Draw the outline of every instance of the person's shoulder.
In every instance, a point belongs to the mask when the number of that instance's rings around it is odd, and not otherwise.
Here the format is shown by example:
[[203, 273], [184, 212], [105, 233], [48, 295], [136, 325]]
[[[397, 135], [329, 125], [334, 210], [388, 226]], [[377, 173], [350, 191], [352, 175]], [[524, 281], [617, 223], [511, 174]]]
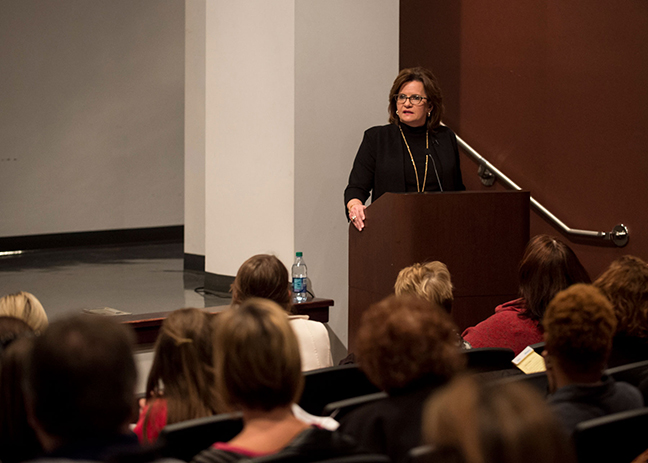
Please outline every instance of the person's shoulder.
[[311, 426], [299, 434], [283, 449], [276, 454], [277, 457], [292, 457], [299, 461], [303, 458], [305, 460], [309, 460], [314, 456], [325, 459], [347, 455], [351, 455], [357, 453], [357, 446], [354, 439], [340, 432], [323, 429], [315, 426]]
[[624, 382], [614, 382], [614, 389], [617, 395], [624, 398], [628, 402], [630, 406], [642, 407], [644, 405], [643, 398], [640, 390], [632, 384]]
[[495, 314], [505, 314], [509, 315], [516, 314], [516, 315], [524, 311], [526, 307], [524, 299], [520, 298], [507, 302], [500, 305], [495, 308]]
[[370, 428], [373, 424], [387, 420], [397, 412], [393, 403], [393, 398], [388, 397], [384, 399], [373, 401], [359, 407], [351, 412], [340, 421], [340, 430], [343, 432], [348, 432], [352, 429], [365, 427]]
[[369, 137], [375, 137], [386, 136], [398, 133], [398, 126], [394, 124], [385, 124], [387, 125], [375, 126], [371, 127], [365, 130], [365, 135]]
[[301, 327], [310, 331], [326, 331], [326, 328], [323, 323], [319, 322], [320, 321], [311, 320], [306, 317], [296, 316], [298, 317], [292, 317], [291, 315], [290, 320], [291, 325]]

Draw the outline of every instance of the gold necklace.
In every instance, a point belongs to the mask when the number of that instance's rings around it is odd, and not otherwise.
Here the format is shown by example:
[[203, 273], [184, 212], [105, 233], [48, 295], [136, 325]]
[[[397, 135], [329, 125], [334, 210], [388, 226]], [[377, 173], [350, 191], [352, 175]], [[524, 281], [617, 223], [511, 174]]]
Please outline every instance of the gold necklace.
[[[428, 155], [425, 156], [425, 171], [424, 175], [423, 188], [420, 187], [418, 174], [414, 159], [412, 153], [408, 144], [406, 138], [400, 125], [399, 126], [400, 132], [407, 148], [415, 173], [416, 180], [417, 186], [417, 192], [424, 192], [425, 187], [426, 183], [428, 168]], [[429, 148], [429, 143], [428, 130], [426, 130], [426, 153]]]

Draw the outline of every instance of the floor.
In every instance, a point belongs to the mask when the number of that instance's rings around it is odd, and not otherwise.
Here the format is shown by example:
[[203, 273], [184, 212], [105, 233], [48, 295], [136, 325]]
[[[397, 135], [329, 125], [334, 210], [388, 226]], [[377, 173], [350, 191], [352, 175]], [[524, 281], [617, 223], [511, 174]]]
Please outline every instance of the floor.
[[0, 296], [22, 290], [33, 293], [42, 303], [51, 321], [63, 315], [96, 309], [108, 308], [135, 314], [169, 311], [184, 307], [196, 307], [201, 308], [230, 304], [229, 294], [205, 294], [201, 289], [204, 284], [203, 272], [183, 271], [183, 243], [83, 248], [23, 252], [17, 255], [0, 256]]
[[[32, 292], [41, 302], [51, 322], [65, 315], [91, 310], [114, 309], [124, 312], [136, 314], [171, 311], [183, 307], [211, 307], [230, 304], [229, 294], [204, 293], [204, 273], [183, 270], [183, 243], [167, 244], [156, 244], [30, 251], [19, 254], [0, 256], [0, 296], [19, 291]], [[153, 354], [150, 347], [137, 350], [135, 355], [139, 373], [137, 392], [143, 393]]]

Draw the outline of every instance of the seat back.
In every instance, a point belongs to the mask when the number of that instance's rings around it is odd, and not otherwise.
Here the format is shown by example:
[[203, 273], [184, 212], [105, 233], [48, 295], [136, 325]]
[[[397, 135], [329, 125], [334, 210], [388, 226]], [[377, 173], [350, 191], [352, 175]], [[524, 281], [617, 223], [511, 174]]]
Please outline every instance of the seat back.
[[648, 360], [642, 361], [619, 366], [605, 370], [605, 373], [612, 377], [616, 381], [629, 383], [637, 387], [648, 377]]
[[537, 373], [517, 375], [504, 378], [494, 382], [494, 384], [505, 384], [519, 382], [524, 383], [529, 385], [539, 392], [544, 396], [548, 395], [548, 378], [545, 372], [541, 372]]
[[230, 414], [222, 414], [175, 423], [167, 426], [161, 431], [158, 441], [162, 447], [162, 454], [170, 458], [175, 458], [186, 461], [190, 461], [196, 455], [216, 442], [227, 442], [236, 436], [243, 428], [242, 413], [232, 413]]
[[344, 418], [348, 414], [354, 410], [368, 403], [370, 403], [387, 398], [389, 396], [384, 392], [379, 392], [370, 394], [334, 402], [326, 405], [323, 410], [323, 415], [330, 416], [338, 421]]
[[459, 451], [454, 447], [437, 447], [433, 445], [420, 445], [409, 450], [405, 463], [434, 463], [438, 462], [451, 463], [463, 463], [465, 460]]
[[530, 346], [537, 354], [542, 355], [543, 352], [545, 347], [545, 342], [543, 341], [530, 345]]
[[306, 456], [302, 454], [286, 453], [279, 452], [279, 453], [272, 455], [245, 460], [250, 463], [391, 463], [391, 461], [386, 455], [374, 454], [361, 454], [336, 457], [322, 460], [313, 455], [312, 458]]
[[585, 421], [578, 424], [574, 433], [574, 440], [579, 463], [592, 462], [609, 462], [628, 463], [648, 448], [648, 407], [634, 410], [627, 411]]
[[362, 370], [358, 368], [357, 364], [348, 364], [304, 372], [304, 389], [299, 404], [306, 411], [315, 415], [321, 415], [325, 406], [330, 403], [350, 398], [379, 392], [378, 388], [370, 382]]
[[389, 463], [392, 461], [386, 455], [374, 454], [361, 454], [359, 455], [355, 455], [342, 457], [331, 459], [323, 460], [316, 463]]
[[515, 356], [513, 350], [506, 348], [496, 348], [488, 347], [486, 348], [479, 348], [467, 349], [462, 351], [466, 357], [467, 364], [467, 368], [475, 372], [487, 372], [514, 368], [512, 361]]

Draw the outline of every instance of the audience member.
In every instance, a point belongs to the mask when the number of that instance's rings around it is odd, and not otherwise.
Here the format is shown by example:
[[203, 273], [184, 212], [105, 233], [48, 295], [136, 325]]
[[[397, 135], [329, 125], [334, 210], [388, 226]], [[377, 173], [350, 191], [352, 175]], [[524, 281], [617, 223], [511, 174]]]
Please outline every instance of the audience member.
[[[417, 263], [401, 270], [398, 275], [395, 285], [395, 292], [396, 296], [406, 295], [408, 294], [417, 296], [426, 300], [431, 304], [446, 311], [450, 314], [452, 310], [453, 298], [453, 286], [451, 281], [451, 277], [446, 265], [438, 261], [424, 263]], [[460, 347], [467, 348], [471, 348], [470, 344], [464, 341], [457, 332], [458, 343]]]
[[626, 383], [617, 382], [603, 374], [611, 348], [617, 324], [612, 305], [598, 289], [591, 285], [577, 284], [559, 293], [549, 304], [543, 321], [545, 343], [544, 356], [551, 395], [549, 399], [550, 404], [568, 432], [572, 433], [579, 422], [594, 418], [643, 406], [643, 399], [638, 389]]
[[293, 308], [291, 301], [290, 284], [286, 267], [276, 256], [261, 254], [250, 258], [242, 264], [238, 271], [232, 287], [232, 304], [240, 304], [250, 298], [264, 298], [275, 302], [289, 314], [290, 324], [298, 339], [303, 371], [333, 366], [328, 331], [322, 323], [316, 321], [308, 320], [308, 316], [292, 314]]
[[0, 355], [16, 340], [23, 337], [33, 335], [34, 331], [24, 320], [11, 316], [0, 316]]
[[141, 442], [146, 443], [154, 442], [165, 425], [182, 421], [212, 415], [217, 413], [213, 364], [213, 315], [198, 309], [189, 308], [174, 311], [163, 321], [154, 349], [155, 353], [146, 388], [146, 403], [142, 408], [138, 422], [134, 430]]
[[410, 449], [420, 444], [422, 405], [432, 391], [446, 382], [464, 366], [465, 360], [457, 346], [456, 327], [446, 312], [417, 297], [409, 296], [392, 296], [370, 307], [363, 315], [356, 342], [359, 364], [373, 383], [388, 393], [389, 398], [368, 404], [352, 412], [342, 420], [340, 430], [354, 437], [366, 451], [388, 455], [394, 463], [403, 460]]
[[281, 453], [294, 456], [294, 461], [305, 462], [330, 458], [354, 452], [354, 445], [340, 434], [309, 425], [294, 416], [290, 407], [300, 396], [303, 386], [298, 341], [283, 310], [274, 302], [264, 299], [253, 298], [245, 301], [239, 307], [220, 313], [216, 329], [215, 344], [216, 390], [224, 408], [242, 411], [244, 427], [240, 434], [228, 442], [218, 442], [194, 458], [195, 463], [233, 462], [260, 456]]
[[27, 323], [37, 334], [42, 332], [48, 327], [48, 319], [44, 309], [39, 300], [31, 293], [21, 291], [16, 293], [7, 295], [0, 299], [0, 316], [9, 316], [21, 319]]
[[618, 323], [608, 366], [612, 367], [644, 360], [648, 360], [648, 264], [639, 258], [632, 256], [624, 256], [612, 262], [609, 267], [594, 283], [611, 302], [615, 312]]
[[476, 377], [462, 377], [454, 380], [447, 386], [434, 393], [425, 406], [423, 422], [423, 438], [425, 443], [432, 445], [434, 450], [430, 460], [439, 463], [569, 463], [575, 461], [572, 449], [561, 427], [540, 395], [525, 384], [515, 383], [492, 386], [479, 383]]
[[590, 277], [572, 250], [558, 239], [545, 235], [536, 235], [528, 244], [519, 268], [519, 289], [521, 297], [496, 307], [495, 314], [473, 327], [467, 328], [461, 336], [474, 347], [500, 347], [512, 349], [517, 356], [525, 347], [542, 341], [542, 320], [546, 307], [558, 292], [576, 283], [590, 283]]
[[[0, 317], [0, 336], [2, 340], [2, 357], [0, 363], [0, 460], [4, 463], [15, 463], [32, 459], [40, 455], [42, 450], [35, 433], [28, 422], [23, 391], [23, 383], [26, 375], [27, 359], [31, 352], [33, 341], [33, 332], [26, 323], [21, 320], [10, 317]], [[8, 344], [9, 335], [8, 324], [14, 325], [12, 342]], [[20, 332], [16, 337], [16, 331]]]
[[116, 454], [133, 450], [138, 447], [137, 437], [127, 428], [134, 411], [135, 399], [136, 370], [132, 350], [133, 335], [128, 329], [108, 317], [78, 315], [52, 323], [42, 335], [36, 338], [29, 360], [29, 370], [27, 376], [27, 407], [30, 413], [30, 421], [47, 455], [45, 461], [62, 460], [83, 460], [104, 461]]

